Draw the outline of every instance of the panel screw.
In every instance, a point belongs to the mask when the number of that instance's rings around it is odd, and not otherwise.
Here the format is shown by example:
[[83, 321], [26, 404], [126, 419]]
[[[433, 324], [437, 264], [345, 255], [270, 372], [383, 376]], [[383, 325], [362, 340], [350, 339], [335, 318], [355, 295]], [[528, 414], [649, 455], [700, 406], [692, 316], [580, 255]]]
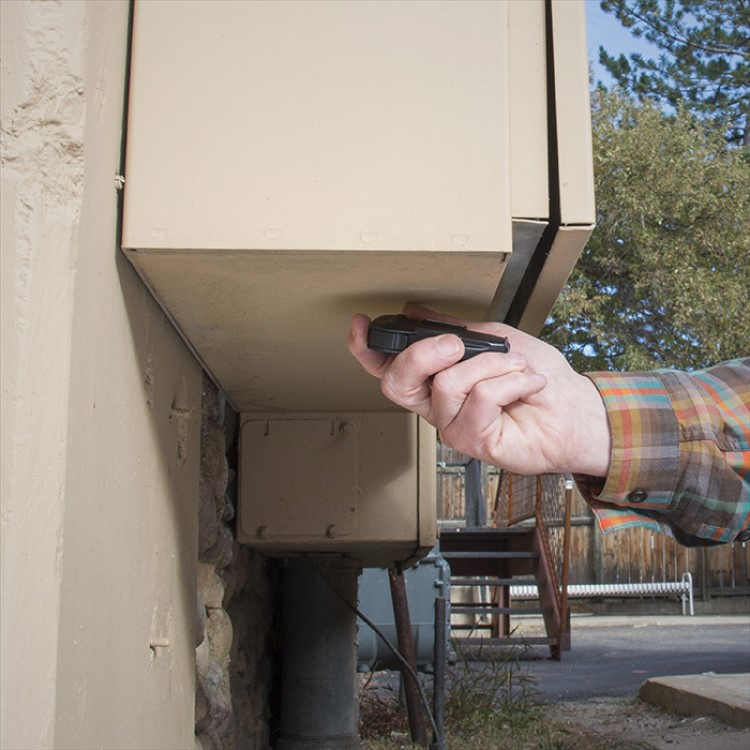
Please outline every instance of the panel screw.
[[264, 525], [265, 526], [260, 526], [257, 530], [256, 534], [259, 539], [268, 539], [269, 535], [269, 531], [268, 527]]
[[331, 525], [327, 528], [326, 533], [329, 538], [335, 538], [337, 534], [337, 528], [335, 525]]

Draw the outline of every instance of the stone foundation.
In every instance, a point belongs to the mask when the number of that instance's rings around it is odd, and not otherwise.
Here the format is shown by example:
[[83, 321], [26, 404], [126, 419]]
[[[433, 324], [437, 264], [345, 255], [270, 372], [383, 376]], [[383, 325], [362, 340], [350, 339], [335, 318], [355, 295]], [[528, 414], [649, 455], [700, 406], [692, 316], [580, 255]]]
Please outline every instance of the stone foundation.
[[272, 665], [267, 645], [271, 621], [272, 584], [265, 559], [253, 551], [236, 543], [232, 527], [235, 511], [233, 458], [236, 451], [236, 416], [227, 404], [224, 396], [205, 375], [203, 391], [196, 626], [196, 683], [195, 728], [197, 750], [266, 750], [270, 747], [268, 699], [272, 675]]

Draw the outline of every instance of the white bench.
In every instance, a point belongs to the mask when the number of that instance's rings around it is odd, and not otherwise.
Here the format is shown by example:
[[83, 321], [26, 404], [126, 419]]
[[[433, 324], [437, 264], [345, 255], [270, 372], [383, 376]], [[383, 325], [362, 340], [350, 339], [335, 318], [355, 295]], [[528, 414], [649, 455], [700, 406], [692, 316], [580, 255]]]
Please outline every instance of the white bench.
[[[661, 582], [657, 581], [636, 583], [600, 584], [585, 585], [577, 584], [569, 585], [567, 590], [568, 598], [601, 597], [607, 596], [612, 597], [635, 596], [666, 594], [679, 594], [681, 599], [683, 616], [687, 614], [688, 603], [690, 615], [694, 615], [693, 588], [691, 572], [685, 572], [680, 581], [668, 582]], [[511, 598], [524, 599], [538, 598], [538, 586], [534, 585], [514, 585], [510, 587]]]

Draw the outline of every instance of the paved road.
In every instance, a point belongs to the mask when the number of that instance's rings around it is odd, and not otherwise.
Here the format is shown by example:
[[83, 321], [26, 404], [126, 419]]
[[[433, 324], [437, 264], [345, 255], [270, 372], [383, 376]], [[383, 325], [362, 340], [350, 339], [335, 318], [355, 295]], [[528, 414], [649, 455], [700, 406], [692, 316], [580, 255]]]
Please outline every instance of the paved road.
[[[583, 699], [598, 696], [635, 696], [644, 680], [656, 676], [698, 674], [712, 672], [719, 674], [750, 673], [750, 616], [734, 616], [589, 617], [572, 619], [572, 650], [564, 653], [560, 662], [542, 658], [523, 662], [536, 682], [540, 700], [546, 702]], [[534, 631], [534, 622], [520, 626], [530, 634]]]

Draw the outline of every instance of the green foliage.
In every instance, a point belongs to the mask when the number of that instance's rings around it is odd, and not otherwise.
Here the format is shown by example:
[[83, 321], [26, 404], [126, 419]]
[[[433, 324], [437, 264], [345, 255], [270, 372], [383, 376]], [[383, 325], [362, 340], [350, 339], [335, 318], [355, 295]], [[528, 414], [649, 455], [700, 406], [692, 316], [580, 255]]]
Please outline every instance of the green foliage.
[[662, 52], [655, 61], [638, 55], [613, 57], [600, 47], [600, 59], [620, 86], [611, 93], [600, 87], [593, 94], [594, 163], [597, 199], [597, 227], [551, 316], [543, 336], [562, 349], [578, 369], [649, 369], [655, 367], [695, 368], [750, 352], [750, 333], [746, 308], [750, 299], [750, 231], [750, 149], [727, 149], [727, 143], [747, 146], [750, 141], [750, 4], [747, 0], [602, 0], [601, 8], [612, 13], [636, 36], [643, 36]]
[[601, 9], [613, 13], [634, 36], [645, 38], [660, 50], [658, 59], [645, 59], [641, 54], [613, 57], [601, 46], [599, 52], [600, 61], [624, 90], [675, 108], [688, 108], [698, 116], [713, 120], [724, 133], [729, 143], [749, 145], [750, 141], [750, 5], [747, 0], [602, 0]]
[[720, 132], [709, 128], [683, 109], [670, 116], [653, 104], [641, 104], [618, 91], [608, 92], [598, 89], [592, 96], [595, 178], [597, 199], [597, 226], [554, 310], [542, 335], [565, 352], [574, 366], [582, 370], [676, 367], [692, 369], [750, 352], [750, 330], [747, 307], [750, 300], [750, 164], [737, 149], [728, 149]]

